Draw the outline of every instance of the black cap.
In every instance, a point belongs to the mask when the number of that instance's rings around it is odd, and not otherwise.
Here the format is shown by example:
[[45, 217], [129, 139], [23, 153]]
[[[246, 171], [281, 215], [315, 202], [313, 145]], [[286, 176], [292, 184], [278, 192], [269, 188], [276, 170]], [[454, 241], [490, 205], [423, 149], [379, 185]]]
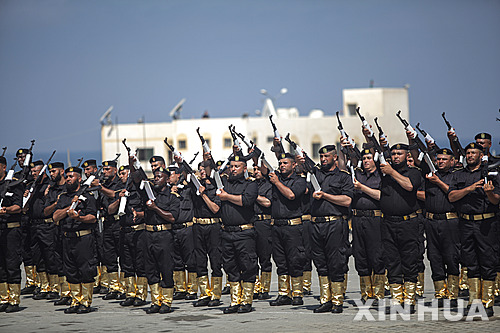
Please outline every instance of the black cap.
[[288, 159], [295, 160], [295, 158], [292, 154], [288, 153], [281, 153], [279, 157], [279, 159], [283, 159], [287, 158]]
[[87, 168], [89, 166], [97, 166], [97, 163], [95, 159], [89, 159], [91, 160], [87, 160], [82, 164], [83, 168]]
[[333, 151], [336, 152], [336, 146], [334, 145], [326, 145], [322, 147], [321, 147], [318, 152], [321, 154], [325, 154]]
[[44, 164], [45, 163], [41, 160], [38, 160], [30, 163], [30, 167], [32, 168], [36, 166], [43, 166]]
[[48, 169], [51, 170], [53, 168], [57, 168], [64, 169], [64, 163], [60, 162], [54, 162], [48, 165]]
[[394, 144], [390, 149], [391, 151], [394, 150], [409, 150], [409, 146], [407, 144], [399, 143], [398, 144]]
[[474, 142], [469, 143], [465, 148], [465, 152], [466, 151], [469, 149], [477, 149], [481, 151], [483, 151], [484, 150], [482, 146]]
[[7, 165], [6, 158], [4, 156], [0, 156], [0, 164]]
[[161, 172], [167, 175], [168, 176], [170, 176], [170, 173], [168, 169], [161, 167], [159, 167], [155, 169], [153, 173]]
[[26, 148], [21, 148], [17, 150], [16, 153], [16, 157], [22, 154], [28, 154], [29, 150]]
[[476, 140], [479, 139], [484, 139], [491, 140], [492, 137], [491, 134], [487, 133], [478, 133], [475, 137], [474, 139]]
[[369, 149], [363, 149], [361, 152], [361, 154], [362, 156], [370, 154], [373, 154], [371, 150]]
[[81, 175], [82, 173], [82, 169], [78, 167], [68, 167], [65, 171], [65, 173], [74, 172], [75, 172]]
[[171, 165], [169, 166], [168, 167], [168, 171], [172, 173], [177, 173], [179, 169], [176, 165]]
[[103, 166], [108, 167], [115, 167], [116, 169], [117, 165], [117, 162], [113, 160], [111, 161], [104, 161], [102, 164]]
[[152, 156], [149, 161], [149, 163], [158, 162], [158, 161], [161, 162], [165, 163], [165, 161], [163, 157], [161, 156]]
[[230, 161], [242, 162], [246, 163], [247, 160], [242, 156], [238, 155], [235, 155], [231, 157], [229, 161], [232, 162]]
[[119, 171], [128, 170], [129, 169], [129, 165], [122, 165], [121, 167], [120, 165]]
[[439, 149], [436, 153], [436, 155], [440, 154], [443, 155], [447, 155], [454, 156], [453, 151], [451, 149], [445, 148], [441, 148], [443, 149]]
[[222, 166], [224, 162], [225, 161], [220, 160], [216, 162], [217, 167], [218, 166]]

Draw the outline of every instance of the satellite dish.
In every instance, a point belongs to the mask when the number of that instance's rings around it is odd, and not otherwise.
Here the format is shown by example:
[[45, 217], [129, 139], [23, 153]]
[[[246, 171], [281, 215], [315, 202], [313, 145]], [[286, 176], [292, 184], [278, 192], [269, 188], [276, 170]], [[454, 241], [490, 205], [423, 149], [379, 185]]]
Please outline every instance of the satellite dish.
[[[110, 106], [106, 112], [101, 116], [100, 120], [101, 126], [108, 125], [111, 123], [110, 114], [114, 107], [115, 106]], [[106, 122], [103, 121], [107, 120], [106, 121]]]
[[280, 90], [280, 94], [283, 95], [287, 93], [288, 92], [287, 88], [283, 88]]
[[186, 100], [186, 98], [183, 98], [169, 113], [170, 117], [171, 117], [174, 119], [178, 119], [178, 115], [182, 109], [182, 107]]

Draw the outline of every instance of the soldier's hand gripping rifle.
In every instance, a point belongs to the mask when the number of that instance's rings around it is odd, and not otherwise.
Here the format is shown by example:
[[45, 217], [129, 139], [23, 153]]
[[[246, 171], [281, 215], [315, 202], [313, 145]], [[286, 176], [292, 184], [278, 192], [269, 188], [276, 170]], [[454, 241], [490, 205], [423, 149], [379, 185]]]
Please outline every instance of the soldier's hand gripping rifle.
[[[135, 170], [139, 171], [140, 177], [143, 180], [147, 180], [148, 178], [140, 163], [140, 162], [135, 152], [132, 152], [131, 148], [127, 146], [126, 142], [126, 138], [125, 137], [122, 141], [122, 143], [125, 147], [127, 151], [129, 157], [134, 159], [133, 166]], [[132, 170], [129, 171], [132, 172]]]
[[431, 154], [435, 154], [440, 148], [439, 147], [435, 142], [435, 141], [431, 135], [424, 130], [420, 128], [420, 123], [417, 123], [416, 127], [419, 132], [424, 136], [425, 140], [429, 146], [430, 146], [429, 151]]
[[42, 181], [44, 175], [48, 165], [49, 165], [53, 157], [56, 152], [56, 150], [55, 149], [47, 161], [42, 168], [37, 179], [33, 181], [29, 189], [28, 195], [25, 197], [23, 197], [23, 204], [22, 208], [23, 208], [27, 205], [30, 200], [35, 189]]
[[22, 182], [26, 183], [28, 175], [29, 175], [30, 171], [30, 165], [32, 158], [32, 151], [35, 141], [36, 140], [31, 140], [31, 144], [29, 150], [28, 148], [28, 153], [27, 153], [23, 163], [22, 169], [19, 180]]
[[279, 151], [277, 151], [276, 147], [272, 146], [271, 151], [273, 151], [278, 159], [279, 161], [279, 156], [283, 153], [285, 153], [285, 150], [282, 144], [282, 139], [275, 124], [272, 119], [273, 116], [271, 115], [270, 114], [269, 119], [270, 121], [272, 126], [274, 135], [274, 139], [275, 139], [279, 140], [279, 144], [278, 147]]
[[[196, 130], [202, 144], [203, 149], [204, 153], [211, 153], [210, 147], [209, 147], [207, 142], [204, 138], [199, 132], [200, 128], [199, 126]], [[209, 160], [211, 165], [211, 168], [214, 169], [216, 168], [216, 164], [212, 156], [211, 156]], [[196, 156], [195, 157], [196, 159]]]
[[384, 140], [385, 143], [380, 146], [385, 149], [383, 150], [385, 151], [389, 151], [389, 148], [390, 146], [386, 136], [381, 127], [378, 123], [378, 118], [376, 117], [375, 116], [374, 121], [375, 123], [379, 133], [379, 140]]
[[421, 152], [419, 158], [418, 158], [420, 162], [423, 158], [424, 159], [429, 168], [430, 172], [436, 174], [437, 170], [430, 156], [429, 155], [427, 147], [418, 136], [418, 134], [415, 130], [406, 120], [401, 117], [401, 111], [399, 110], [396, 115], [400, 121], [401, 121], [404, 126], [406, 131], [410, 132], [410, 133]]
[[190, 180], [196, 188], [197, 192], [195, 194], [200, 195], [199, 189], [201, 185], [193, 170], [190, 165], [182, 156], [180, 152], [176, 150], [174, 146], [168, 143], [168, 139], [167, 136], [164, 140], [164, 142], [176, 157], [181, 159], [181, 162], [179, 166], [180, 169], [183, 168], [189, 176]]
[[[15, 185], [21, 183], [18, 181], [14, 181], [13, 183], [14, 170], [16, 166], [18, 159], [14, 157], [14, 162], [8, 172], [5, 178], [5, 185], [3, 189], [0, 193], [0, 209], [3, 208], [3, 202], [6, 196], [9, 196], [9, 194], [8, 190]], [[11, 193], [10, 193], [11, 196], [13, 194]]]
[[317, 179], [314, 173], [314, 169], [316, 164], [314, 162], [301, 147], [292, 140], [290, 138], [290, 134], [289, 132], [285, 138], [285, 139], [292, 147], [297, 155], [304, 158], [305, 160], [304, 167], [307, 172], [307, 177], [308, 181], [310, 181], [313, 187], [315, 192], [317, 192], [321, 191], [321, 188]]
[[442, 113], [442, 118], [444, 119], [446, 126], [447, 124], [448, 131], [452, 132], [455, 135], [451, 141], [451, 147], [455, 154], [458, 155], [459, 162], [465, 167], [467, 165], [466, 160], [466, 155], [465, 151], [460, 142], [457, 135], [456, 134], [455, 130], [446, 118], [445, 116], [445, 112]]
[[341, 134], [341, 136], [345, 138], [348, 142], [352, 148], [346, 149], [341, 147], [342, 152], [349, 158], [349, 162], [350, 162], [352, 167], [352, 162], [355, 158], [357, 161], [358, 167], [360, 167], [362, 163], [362, 156], [360, 152], [353, 139], [346, 133], [340, 120], [339, 113], [337, 110], [336, 115], [338, 123], [338, 128]]
[[[356, 111], [361, 121], [362, 121], [363, 127], [367, 132], [368, 130], [368, 139], [372, 144], [375, 152], [374, 157], [374, 161], [379, 161], [380, 163], [387, 164], [386, 159], [390, 159], [390, 154], [388, 150], [383, 150], [378, 141], [375, 137], [374, 133], [370, 126], [366, 120], [365, 117], [360, 114], [360, 110], [359, 106], [356, 110]], [[380, 127], [379, 131], [383, 134], [383, 133]], [[378, 123], [377, 126], [378, 128]]]

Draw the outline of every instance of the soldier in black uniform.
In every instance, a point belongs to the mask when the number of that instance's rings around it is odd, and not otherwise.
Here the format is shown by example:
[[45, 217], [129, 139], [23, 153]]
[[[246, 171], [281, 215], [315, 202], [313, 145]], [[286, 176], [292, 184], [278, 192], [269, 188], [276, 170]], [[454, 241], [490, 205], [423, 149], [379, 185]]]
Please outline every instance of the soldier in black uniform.
[[[119, 199], [109, 205], [108, 210], [109, 215], [119, 215], [120, 231], [120, 247], [119, 251], [120, 265], [121, 272], [124, 272], [124, 286], [126, 297], [120, 304], [122, 306], [141, 306], [146, 304], [148, 286], [144, 264], [145, 234], [144, 209], [141, 198], [134, 184], [129, 177], [129, 165], [119, 167], [119, 178], [125, 188], [119, 192]], [[122, 208], [122, 200], [126, 200], [126, 204]]]
[[258, 188], [258, 196], [254, 205], [255, 215], [256, 246], [261, 275], [257, 280], [259, 282], [259, 286], [255, 285], [255, 293], [260, 301], [261, 300], [269, 299], [270, 285], [271, 283], [272, 269], [271, 257], [272, 253], [272, 228], [271, 211], [272, 187], [268, 179], [263, 176], [257, 165], [254, 165], [253, 172]]
[[255, 281], [258, 269], [256, 246], [256, 233], [254, 229], [255, 214], [254, 207], [258, 194], [258, 186], [255, 182], [245, 179], [246, 162], [237, 154], [230, 160], [230, 173], [228, 178], [224, 177], [223, 182], [224, 188], [219, 191], [218, 196], [221, 201], [222, 232], [223, 265], [231, 287], [231, 305], [225, 309], [223, 313], [244, 313], [251, 312]]
[[[262, 170], [263, 174], [268, 175], [270, 181], [272, 185], [272, 191], [273, 245], [273, 258], [277, 266], [278, 280], [278, 296], [274, 301], [270, 302], [270, 306], [293, 305], [303, 305], [303, 271], [306, 259], [303, 237], [302, 212], [302, 198], [306, 191], [306, 180], [295, 173], [296, 163], [293, 156], [288, 154], [282, 154], [279, 160], [279, 172], [268, 169], [264, 167]], [[290, 287], [290, 280], [291, 280], [292, 291]]]
[[[382, 179], [380, 204], [383, 215], [382, 230], [382, 239], [384, 247], [384, 257], [386, 261], [387, 275], [391, 291], [391, 305], [404, 304], [407, 311], [411, 313], [415, 313], [415, 294], [418, 275], [418, 266], [419, 246], [418, 241], [419, 221], [417, 213], [418, 207], [416, 192], [421, 182], [421, 176], [419, 170], [407, 166], [407, 160], [408, 144], [396, 144], [391, 147], [392, 164], [380, 164], [381, 171], [384, 175]], [[392, 310], [388, 308], [388, 313]]]
[[320, 306], [315, 309], [314, 313], [321, 313], [326, 312], [339, 313], [343, 312], [344, 277], [346, 262], [346, 247], [348, 235], [347, 228], [347, 217], [354, 193], [354, 188], [350, 175], [337, 167], [336, 162], [338, 157], [334, 145], [326, 145], [319, 149], [321, 168], [312, 169], [321, 189], [313, 189], [311, 208], [312, 222], [311, 243], [312, 257], [318, 272], [320, 283]]
[[352, 239], [353, 254], [355, 261], [355, 266], [359, 276], [361, 296], [363, 302], [370, 298], [374, 298], [374, 306], [377, 306], [379, 300], [384, 299], [385, 267], [383, 253], [383, 248], [381, 231], [382, 215], [380, 208], [380, 198], [381, 174], [374, 161], [372, 151], [368, 149], [362, 149], [362, 168], [356, 169], [355, 174], [354, 186], [355, 190], [352, 205], [353, 214], [352, 221]]
[[[168, 182], [170, 174], [166, 168], [159, 167], [154, 170], [154, 199], [147, 196], [145, 192], [147, 184], [144, 185], [144, 190], [141, 191], [141, 197], [146, 206], [145, 213], [146, 232], [145, 235], [145, 265], [146, 275], [151, 292], [152, 305], [147, 311], [148, 314], [157, 313], [167, 313], [171, 312], [171, 306], [173, 298], [174, 287], [173, 274], [173, 242], [172, 225], [178, 217], [180, 208], [180, 202], [177, 194], [172, 192]], [[135, 173], [135, 169], [133, 165], [135, 161], [131, 157], [129, 166]]]
[[65, 185], [64, 166], [63, 162], [55, 162], [48, 165], [48, 168], [51, 180], [44, 193], [43, 212], [44, 223], [48, 225], [47, 229], [51, 231], [54, 243], [54, 250], [51, 264], [46, 262], [46, 265], [51, 266], [56, 270], [59, 278], [59, 286], [61, 294], [61, 298], [54, 303], [54, 305], [71, 305], [71, 295], [69, 287], [63, 268], [62, 260], [63, 252], [61, 226], [53, 221], [53, 214], [56, 208], [60, 195], [66, 191]]
[[104, 161], [102, 171], [103, 178], [101, 184], [101, 180], [92, 185], [101, 185], [100, 193], [102, 194], [102, 210], [104, 218], [103, 229], [103, 255], [102, 260], [107, 269], [107, 273], [109, 286], [109, 292], [102, 298], [105, 300], [117, 299], [122, 299], [127, 296], [122, 292], [123, 290], [120, 280], [118, 260], [120, 247], [120, 216], [117, 214], [111, 214], [108, 209], [113, 202], [119, 201], [119, 193], [124, 188], [124, 184], [120, 180], [117, 174], [117, 161]]
[[[220, 215], [219, 211], [220, 207], [220, 200], [216, 195], [215, 181], [209, 178], [210, 170], [209, 162], [205, 161], [198, 165], [201, 186], [199, 190], [200, 195], [196, 195], [196, 190], [192, 187], [192, 196], [194, 208], [194, 222], [195, 256], [197, 264], [197, 269], [198, 283], [200, 294], [198, 301], [194, 303], [194, 307], [203, 306], [219, 306], [222, 292], [222, 261], [221, 236], [222, 232]], [[212, 270], [212, 282], [210, 285], [208, 277], [207, 255], [210, 261], [210, 266]]]
[[150, 162], [151, 170], [154, 172], [155, 169], [159, 167], [167, 168], [166, 167], [166, 166], [164, 158], [161, 156], [152, 156], [149, 161]]
[[6, 168], [7, 164], [5, 157], [0, 156], [0, 198], [1, 202], [0, 207], [0, 312], [16, 312], [20, 310], [19, 306], [21, 289], [21, 273], [20, 266], [22, 262], [22, 255], [21, 251], [22, 243], [21, 217], [23, 190], [23, 185], [16, 181], [15, 176], [12, 181], [6, 180], [7, 176]]
[[[175, 166], [169, 166], [170, 177], [169, 182], [173, 192], [179, 194], [180, 204], [179, 218], [172, 225], [174, 240], [174, 282], [175, 286], [174, 299], [184, 299], [193, 300], [197, 298], [197, 283], [196, 264], [193, 225], [194, 210], [191, 190], [193, 189], [183, 179], [183, 169]], [[186, 271], [187, 270], [188, 277], [186, 280]]]
[[63, 265], [65, 274], [70, 287], [72, 300], [71, 306], [63, 312], [67, 314], [76, 313], [80, 314], [91, 312], [91, 308], [94, 278], [97, 273], [97, 267], [95, 242], [92, 233], [93, 229], [92, 226], [97, 220], [97, 208], [96, 201], [91, 192], [85, 191], [81, 191], [81, 181], [82, 169], [78, 167], [70, 167], [65, 170], [66, 187], [66, 191], [61, 194], [57, 203], [56, 210], [53, 215], [54, 221], [62, 226], [63, 252]]
[[469, 308], [474, 300], [481, 299], [488, 316], [493, 316], [494, 292], [494, 284], [496, 277], [496, 271], [498, 263], [498, 240], [496, 232], [498, 225], [498, 205], [500, 201], [500, 187], [498, 175], [485, 181], [484, 166], [480, 164], [483, 156], [483, 147], [476, 143], [469, 143], [465, 149], [466, 153], [467, 167], [454, 172], [448, 195], [450, 202], [456, 202], [459, 212], [462, 253], [463, 264], [468, 268], [469, 296]]
[[451, 299], [451, 307], [456, 307], [457, 303], [459, 287], [460, 241], [458, 214], [454, 205], [450, 203], [447, 196], [453, 175], [453, 169], [454, 159], [453, 152], [449, 149], [444, 148], [437, 151], [436, 155], [437, 173], [429, 175], [430, 170], [426, 163], [422, 163], [422, 173], [426, 176], [425, 185], [426, 230], [427, 246], [427, 256], [430, 262], [432, 274], [431, 276], [434, 283], [435, 295], [441, 307], [444, 299]]

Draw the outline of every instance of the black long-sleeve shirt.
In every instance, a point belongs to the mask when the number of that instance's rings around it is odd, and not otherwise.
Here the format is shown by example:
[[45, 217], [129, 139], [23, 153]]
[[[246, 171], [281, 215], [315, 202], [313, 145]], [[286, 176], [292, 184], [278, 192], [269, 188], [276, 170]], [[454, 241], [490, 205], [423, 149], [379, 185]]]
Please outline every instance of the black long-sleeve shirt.
[[[333, 195], [346, 195], [352, 199], [354, 195], [354, 186], [351, 177], [347, 172], [342, 171], [337, 167], [332, 171], [326, 171], [319, 169], [315, 169], [315, 174], [322, 191], [325, 193]], [[348, 215], [349, 211], [349, 207], [340, 206], [324, 199], [317, 200], [313, 198], [311, 206], [311, 215], [315, 217]]]
[[281, 183], [290, 189], [294, 193], [295, 197], [292, 201], [282, 195], [278, 188], [273, 183], [272, 190], [272, 217], [275, 219], [291, 219], [303, 216], [302, 198], [306, 190], [306, 180], [298, 175], [294, 171], [289, 177], [285, 178], [276, 170], [276, 173]]
[[258, 186], [256, 182], [250, 180], [246, 180], [242, 175], [240, 178], [234, 179], [228, 179], [224, 176], [223, 180], [224, 190], [229, 194], [238, 195], [242, 195], [242, 206], [237, 205], [229, 201], [221, 201], [221, 212], [222, 222], [224, 225], [233, 226], [248, 224], [254, 222], [255, 216], [254, 206], [258, 195]]

